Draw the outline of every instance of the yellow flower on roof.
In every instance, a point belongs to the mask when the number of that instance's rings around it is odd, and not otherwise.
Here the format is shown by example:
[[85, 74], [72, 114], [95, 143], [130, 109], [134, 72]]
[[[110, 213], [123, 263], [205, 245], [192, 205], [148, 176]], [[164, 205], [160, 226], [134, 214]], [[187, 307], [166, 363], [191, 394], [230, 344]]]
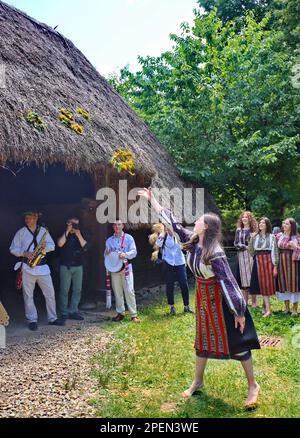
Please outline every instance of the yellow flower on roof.
[[84, 131], [84, 129], [81, 125], [74, 123], [72, 123], [70, 127], [78, 134], [81, 135], [83, 135]]
[[70, 120], [73, 120], [74, 118], [72, 113], [66, 109], [62, 107], [61, 109], [60, 107], [60, 113]]
[[112, 165], [119, 173], [123, 170], [133, 176], [136, 174], [134, 172], [135, 162], [133, 153], [127, 150], [123, 150], [119, 149], [113, 154], [113, 156], [110, 161]]
[[90, 119], [90, 115], [87, 111], [80, 107], [77, 107], [76, 112], [82, 115], [85, 119], [89, 120]]
[[72, 122], [70, 119], [63, 114], [60, 114], [59, 118], [62, 123], [63, 124], [69, 127], [71, 126]]

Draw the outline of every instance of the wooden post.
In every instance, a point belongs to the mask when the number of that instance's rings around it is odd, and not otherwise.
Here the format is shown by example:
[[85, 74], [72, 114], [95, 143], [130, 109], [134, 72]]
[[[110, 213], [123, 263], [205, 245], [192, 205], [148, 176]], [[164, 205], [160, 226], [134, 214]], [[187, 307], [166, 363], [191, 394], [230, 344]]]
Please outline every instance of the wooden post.
[[99, 189], [107, 185], [106, 178], [106, 166], [99, 166], [92, 176], [94, 185], [94, 199], [88, 199], [86, 198], [82, 199], [82, 221], [84, 225], [90, 232], [90, 248], [88, 252], [88, 262], [87, 279], [89, 292], [88, 293], [88, 302], [98, 303], [98, 301], [105, 300], [105, 283], [106, 275], [104, 267], [104, 254], [105, 242], [107, 234], [107, 226], [98, 223], [96, 215], [97, 209], [101, 201], [96, 201], [96, 194]]
[[[96, 213], [96, 209], [94, 214], [96, 234], [95, 239], [96, 249], [97, 253], [95, 255], [95, 268], [96, 272], [95, 281], [95, 291], [98, 291], [97, 301], [105, 301], [106, 277], [106, 273], [104, 265], [104, 257], [105, 243], [108, 236], [109, 228], [109, 224], [101, 224], [97, 222]], [[110, 180], [109, 175], [109, 170], [106, 166], [102, 166], [94, 176], [95, 188], [95, 197], [98, 190], [103, 187], [109, 187]], [[99, 202], [96, 203], [99, 205]]]
[[83, 198], [82, 201], [81, 221], [85, 229], [88, 230], [89, 248], [87, 255], [87, 262], [85, 276], [86, 281], [85, 288], [87, 288], [87, 293], [84, 301], [91, 301], [96, 302], [99, 294], [99, 290], [102, 288], [101, 281], [101, 273], [99, 261], [101, 250], [99, 247], [99, 225], [96, 219], [96, 210], [99, 203], [94, 199]]

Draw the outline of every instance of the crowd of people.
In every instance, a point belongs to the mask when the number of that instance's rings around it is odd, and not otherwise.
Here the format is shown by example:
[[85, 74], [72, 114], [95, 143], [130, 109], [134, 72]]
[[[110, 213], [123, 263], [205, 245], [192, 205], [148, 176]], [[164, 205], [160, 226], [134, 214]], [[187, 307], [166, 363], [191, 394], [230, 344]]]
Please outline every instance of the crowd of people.
[[[69, 218], [66, 223], [66, 229], [56, 242], [60, 250], [60, 261], [59, 274], [60, 285], [58, 297], [58, 303], [56, 303], [55, 291], [49, 266], [47, 262], [47, 254], [55, 250], [55, 243], [47, 229], [39, 224], [40, 213], [33, 210], [24, 213], [24, 226], [17, 231], [10, 246], [10, 253], [18, 258], [15, 268], [17, 275], [16, 288], [22, 290], [25, 310], [25, 316], [30, 330], [34, 331], [38, 330], [38, 314], [34, 300], [35, 285], [39, 286], [45, 298], [47, 315], [49, 325], [64, 326], [67, 319], [81, 321], [85, 319], [79, 311], [82, 292], [84, 267], [84, 256], [89, 247], [89, 243], [81, 231], [79, 218], [75, 217]], [[111, 320], [120, 321], [125, 317], [125, 308], [124, 295], [132, 321], [139, 322], [136, 303], [134, 287], [132, 265], [127, 261], [137, 256], [136, 244], [133, 237], [123, 231], [123, 223], [118, 220], [113, 224], [114, 234], [106, 240], [105, 258], [115, 253], [121, 264], [115, 271], [106, 273], [112, 281], [115, 298], [117, 314]]]
[[[183, 397], [189, 397], [204, 385], [204, 372], [208, 359], [233, 359], [240, 362], [245, 372], [248, 384], [248, 395], [244, 406], [251, 408], [256, 405], [260, 388], [254, 376], [251, 349], [261, 349], [254, 324], [247, 306], [250, 294], [252, 307], [257, 307], [257, 296], [263, 296], [263, 318], [272, 316], [270, 297], [275, 296], [285, 303], [284, 313], [288, 314], [297, 315], [300, 298], [300, 241], [296, 221], [292, 218], [284, 219], [281, 229], [274, 230], [268, 217], [263, 217], [257, 222], [252, 213], [248, 211], [243, 212], [238, 219], [234, 243], [237, 253], [238, 263], [236, 272], [232, 272], [222, 246], [221, 219], [213, 213], [206, 213], [195, 222], [194, 230], [190, 231], [177, 222], [172, 212], [159, 204], [150, 188], [139, 191], [139, 195], [147, 199], [151, 205], [159, 214], [160, 220], [149, 240], [157, 250], [155, 260], [164, 264], [167, 300], [170, 307], [169, 315], [176, 315], [174, 296], [174, 284], [177, 279], [180, 285], [184, 313], [194, 313], [190, 306], [186, 266], [193, 274], [197, 283], [195, 309], [196, 333], [195, 340], [196, 362], [195, 377], [190, 387], [183, 392]], [[83, 277], [83, 256], [89, 245], [80, 229], [79, 219], [74, 217], [67, 220], [65, 231], [56, 243], [61, 250], [60, 268], [59, 318], [57, 314], [54, 289], [46, 254], [55, 249], [55, 244], [48, 231], [38, 224], [39, 214], [35, 210], [24, 214], [25, 226], [16, 233], [10, 247], [10, 252], [20, 259], [15, 267], [22, 275], [22, 286], [26, 317], [30, 330], [37, 330], [38, 315], [34, 302], [35, 284], [39, 285], [45, 298], [49, 325], [64, 325], [67, 319], [84, 320], [78, 309], [80, 303]], [[113, 225], [114, 234], [106, 240], [104, 256], [107, 273], [107, 290], [112, 286], [115, 298], [116, 314], [111, 320], [118, 323], [125, 318], [125, 300], [132, 322], [139, 322], [131, 261], [138, 255], [134, 238], [124, 231], [124, 224], [117, 219]]]
[[212, 213], [203, 214], [195, 223], [194, 230], [190, 231], [177, 222], [172, 212], [158, 203], [150, 188], [145, 188], [138, 193], [150, 202], [155, 211], [160, 214], [160, 220], [175, 236], [181, 247], [186, 253], [186, 261], [195, 278], [197, 286], [196, 293], [195, 320], [195, 346], [196, 358], [195, 377], [190, 387], [183, 391], [182, 396], [186, 398], [190, 397], [204, 385], [204, 373], [208, 359], [233, 359], [240, 362], [245, 372], [248, 384], [248, 394], [245, 403], [246, 409], [251, 409], [256, 406], [260, 388], [255, 378], [251, 353], [252, 349], [260, 349], [260, 345], [251, 316], [242, 293], [232, 273], [226, 256], [221, 244], [222, 239], [221, 230], [221, 219]]
[[[66, 319], [83, 320], [83, 316], [79, 313], [78, 308], [81, 298], [83, 278], [83, 257], [88, 245], [80, 229], [79, 219], [75, 217], [67, 220], [66, 228], [63, 234], [58, 240], [57, 244], [60, 249], [60, 280], [59, 303], [59, 317], [58, 315], [54, 288], [51, 274], [46, 254], [55, 250], [55, 243], [47, 229], [39, 224], [40, 213], [35, 210], [24, 212], [24, 227], [17, 231], [10, 246], [10, 252], [19, 259], [14, 267], [17, 272], [17, 288], [22, 289], [25, 309], [25, 314], [29, 329], [35, 332], [38, 328], [38, 315], [34, 300], [34, 292], [36, 284], [40, 287], [45, 299], [48, 321], [50, 325], [61, 326], [65, 324]], [[70, 304], [69, 299], [70, 287], [72, 290]]]
[[[166, 228], [158, 235], [156, 245], [161, 248], [170, 240], [169, 249], [178, 244], [178, 251], [186, 251], [186, 264], [194, 275], [197, 285], [195, 311], [196, 316], [195, 339], [196, 363], [194, 380], [190, 386], [182, 393], [183, 397], [189, 397], [204, 386], [204, 373], [208, 359], [233, 359], [240, 362], [245, 372], [248, 384], [248, 394], [244, 405], [248, 410], [256, 407], [260, 390], [254, 372], [251, 351], [260, 347], [255, 327], [247, 306], [250, 292], [253, 307], [257, 307], [257, 295], [263, 296], [263, 318], [271, 317], [270, 297], [277, 293], [277, 298], [285, 303], [284, 313], [289, 314], [291, 303], [293, 306], [292, 315], [297, 317], [300, 294], [299, 262], [300, 258], [300, 237], [297, 231], [296, 221], [292, 218], [286, 218], [282, 224], [282, 229], [273, 229], [269, 218], [263, 217], [257, 222], [251, 212], [245, 211], [239, 216], [234, 243], [238, 253], [238, 268], [234, 275], [230, 267], [222, 245], [221, 221], [217, 215], [210, 213], [203, 214], [195, 223], [193, 231], [187, 229], [177, 222], [172, 212], [160, 205], [149, 188], [141, 190], [138, 194], [145, 198], [160, 215], [160, 220]], [[168, 264], [175, 265], [175, 260], [179, 259], [178, 266], [182, 265], [179, 254], [174, 250], [174, 257], [170, 257], [165, 248], [164, 258], [167, 265], [167, 274], [170, 270]], [[168, 291], [169, 276], [167, 275], [167, 295], [172, 314], [173, 298]], [[180, 283], [183, 299], [185, 299], [184, 289]], [[183, 276], [178, 272], [178, 280]], [[173, 267], [173, 279], [175, 272]]]
[[257, 301], [256, 297], [260, 294], [263, 298], [263, 317], [270, 317], [272, 313], [270, 301], [270, 297], [277, 295], [278, 300], [283, 301], [285, 305], [284, 309], [284, 313], [298, 316], [298, 303], [300, 299], [300, 236], [297, 230], [297, 225], [294, 218], [286, 218], [282, 223], [282, 231], [278, 226], [273, 229], [269, 218], [263, 217], [257, 222], [251, 212], [245, 211], [240, 216], [238, 222], [235, 236], [234, 245], [238, 252], [238, 268], [236, 277], [238, 282], [244, 293], [246, 302], [248, 302], [248, 296], [251, 296], [252, 307], [257, 307]]

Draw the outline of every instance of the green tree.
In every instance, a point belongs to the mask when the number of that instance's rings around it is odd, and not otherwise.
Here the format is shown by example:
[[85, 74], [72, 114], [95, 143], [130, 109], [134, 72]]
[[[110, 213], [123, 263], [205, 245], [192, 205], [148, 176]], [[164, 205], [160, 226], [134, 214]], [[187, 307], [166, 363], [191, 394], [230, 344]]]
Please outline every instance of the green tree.
[[174, 45], [173, 50], [156, 57], [139, 58], [141, 70], [133, 75], [126, 67], [119, 78], [112, 78], [111, 83], [148, 124], [171, 153], [182, 175], [192, 181], [209, 189], [215, 197], [221, 208], [229, 208], [238, 204], [242, 208], [250, 208], [259, 213], [279, 215], [283, 207], [292, 203], [295, 195], [294, 186], [298, 170], [300, 113], [299, 108], [299, 90], [293, 87], [291, 81], [291, 69], [296, 61], [289, 51], [282, 32], [268, 28], [269, 15], [258, 24], [252, 14], [247, 14], [245, 27], [238, 31], [234, 22], [223, 22], [214, 11], [206, 16], [196, 12], [193, 29], [183, 23], [181, 36], [171, 35]]
[[294, 49], [298, 49], [298, 53], [300, 56], [300, 2], [297, 0], [274, 0], [274, 8], [275, 26], [283, 31], [285, 41]]
[[256, 18], [260, 20], [264, 17], [266, 12], [273, 3], [273, 0], [198, 0], [198, 4], [208, 13], [209, 13], [215, 9], [217, 10], [217, 15], [224, 21], [228, 21], [245, 17], [246, 13], [250, 11], [254, 12]]

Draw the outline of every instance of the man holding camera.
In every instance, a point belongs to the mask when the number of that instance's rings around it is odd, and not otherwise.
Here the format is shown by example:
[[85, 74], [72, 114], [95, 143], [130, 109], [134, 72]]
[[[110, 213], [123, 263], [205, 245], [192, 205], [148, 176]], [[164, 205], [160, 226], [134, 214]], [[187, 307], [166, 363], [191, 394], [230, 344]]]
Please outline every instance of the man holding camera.
[[[85, 319], [78, 313], [78, 306], [80, 302], [83, 280], [83, 257], [87, 247], [87, 242], [81, 234], [78, 218], [70, 218], [67, 222], [67, 227], [63, 235], [58, 240], [58, 245], [61, 249], [60, 262], [60, 309], [61, 317], [65, 319], [81, 320]], [[72, 283], [72, 294], [69, 311], [68, 309], [69, 291]]]

